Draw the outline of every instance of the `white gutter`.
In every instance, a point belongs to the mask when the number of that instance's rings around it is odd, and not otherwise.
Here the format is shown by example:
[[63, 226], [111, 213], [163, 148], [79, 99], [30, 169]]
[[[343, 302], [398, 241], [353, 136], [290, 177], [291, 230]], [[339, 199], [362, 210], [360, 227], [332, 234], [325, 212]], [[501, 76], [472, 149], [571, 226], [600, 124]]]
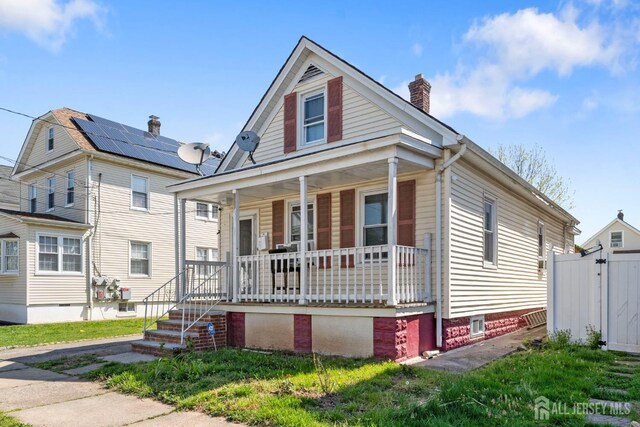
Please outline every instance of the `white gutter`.
[[436, 173], [436, 241], [435, 245], [436, 255], [436, 338], [436, 347], [442, 347], [442, 288], [443, 284], [442, 281], [442, 176], [445, 170], [463, 156], [467, 149], [467, 145], [460, 141], [464, 140], [464, 136], [459, 134], [456, 138], [461, 147], [459, 151], [451, 158], [442, 164]]
[[[94, 229], [92, 229], [88, 236], [88, 250], [87, 248], [88, 267], [86, 275], [88, 308], [88, 313], [85, 320], [92, 320], [94, 307], [92, 291], [91, 287], [92, 283], [92, 274], [93, 270], [92, 266], [93, 260], [93, 253], [92, 249], [93, 245], [93, 239]], [[85, 200], [86, 206], [86, 223], [91, 225], [91, 206], [92, 184], [92, 162], [93, 156], [87, 157], [86, 170], [86, 196]]]

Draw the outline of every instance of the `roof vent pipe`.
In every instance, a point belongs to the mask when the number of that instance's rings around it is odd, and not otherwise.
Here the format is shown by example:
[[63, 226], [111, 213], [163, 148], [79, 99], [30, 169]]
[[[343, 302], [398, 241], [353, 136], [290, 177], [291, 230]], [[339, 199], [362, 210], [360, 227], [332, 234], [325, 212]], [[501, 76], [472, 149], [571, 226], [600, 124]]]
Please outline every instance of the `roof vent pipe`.
[[160, 130], [161, 124], [159, 120], [159, 117], [154, 115], [150, 115], [149, 117], [148, 126], [148, 132], [155, 136], [159, 136], [160, 134]]
[[617, 218], [622, 221], [624, 220], [624, 215], [622, 210], [618, 210]]

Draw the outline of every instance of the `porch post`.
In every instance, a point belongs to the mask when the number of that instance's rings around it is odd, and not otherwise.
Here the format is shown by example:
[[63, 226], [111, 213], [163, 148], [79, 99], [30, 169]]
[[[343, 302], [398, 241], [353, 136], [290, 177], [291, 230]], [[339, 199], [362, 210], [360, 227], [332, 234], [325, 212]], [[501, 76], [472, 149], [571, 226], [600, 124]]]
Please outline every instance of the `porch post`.
[[178, 295], [179, 291], [180, 281], [180, 277], [179, 277], [181, 269], [180, 266], [181, 247], [180, 238], [180, 216], [179, 201], [177, 193], [174, 196], [174, 243], [175, 247], [174, 256], [174, 265], [176, 281], [175, 286], [174, 295]]
[[301, 223], [301, 236], [299, 252], [300, 252], [300, 295], [299, 304], [306, 304], [307, 270], [308, 267], [306, 258], [308, 229], [307, 191], [307, 183], [306, 176], [299, 177], [300, 185], [300, 201]]
[[239, 254], [240, 232], [239, 233], [240, 215], [240, 196], [238, 190], [233, 189], [234, 207], [232, 217], [232, 233], [231, 256], [232, 277], [231, 281], [232, 297], [232, 303], [238, 303], [238, 286], [239, 284], [237, 258]]
[[388, 204], [387, 227], [388, 249], [388, 296], [387, 305], [395, 306], [397, 302], [396, 297], [397, 258], [396, 254], [397, 236], [397, 170], [398, 160], [396, 157], [388, 158]]
[[180, 214], [180, 258], [181, 268], [184, 273], [181, 275], [180, 282], [180, 291], [177, 296], [179, 301], [185, 294], [187, 285], [187, 277], [185, 269], [186, 267], [186, 205], [187, 199], [181, 199]]

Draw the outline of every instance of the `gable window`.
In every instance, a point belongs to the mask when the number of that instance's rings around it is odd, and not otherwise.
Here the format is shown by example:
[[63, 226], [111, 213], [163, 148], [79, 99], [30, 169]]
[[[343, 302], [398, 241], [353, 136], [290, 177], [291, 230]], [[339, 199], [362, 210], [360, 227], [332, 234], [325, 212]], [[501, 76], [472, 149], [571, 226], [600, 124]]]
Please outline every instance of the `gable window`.
[[[302, 224], [301, 208], [299, 203], [291, 203], [289, 206], [289, 239], [291, 244], [296, 244], [298, 248], [301, 240]], [[313, 248], [314, 234], [314, 208], [312, 203], [308, 203], [307, 208], [307, 240], [309, 249]]]
[[133, 276], [150, 276], [150, 262], [151, 244], [144, 242], [130, 242], [130, 274]]
[[0, 274], [17, 274], [19, 270], [19, 244], [18, 240], [12, 239], [2, 239], [0, 242]]
[[196, 205], [196, 218], [199, 219], [211, 221], [218, 219], [218, 206], [208, 203], [202, 203], [198, 202]]
[[483, 220], [484, 224], [484, 238], [483, 259], [485, 264], [496, 266], [497, 239], [496, 226], [496, 205], [495, 200], [485, 196], [484, 201], [484, 216]]
[[131, 178], [131, 188], [132, 194], [131, 205], [133, 209], [142, 210], [149, 210], [148, 178], [132, 175]]
[[37, 208], [37, 189], [36, 184], [30, 184], [28, 189], [29, 195], [29, 212], [34, 213], [36, 212]]
[[66, 185], [67, 189], [66, 194], [66, 206], [73, 206], [75, 199], [75, 172], [70, 170], [67, 174]]
[[613, 248], [622, 248], [623, 246], [623, 232], [621, 231], [611, 231], [610, 234], [610, 247]]
[[38, 268], [38, 272], [61, 273], [82, 273], [82, 252], [81, 239], [78, 237], [71, 237], [52, 235], [39, 235], [37, 248]]
[[47, 180], [48, 195], [47, 200], [47, 210], [53, 210], [55, 206], [55, 178], [52, 177]]
[[302, 124], [303, 126], [302, 145], [306, 145], [323, 141], [325, 137], [325, 95], [323, 91], [302, 96]]
[[473, 338], [479, 337], [484, 335], [484, 316], [475, 316], [470, 318], [470, 337]]
[[546, 269], [546, 263], [545, 259], [546, 255], [545, 230], [544, 223], [538, 221], [538, 228], [537, 237], [538, 249], [537, 253], [538, 257], [538, 267], [540, 271]]
[[52, 127], [48, 129], [47, 149], [47, 151], [52, 151], [54, 148], [54, 128]]

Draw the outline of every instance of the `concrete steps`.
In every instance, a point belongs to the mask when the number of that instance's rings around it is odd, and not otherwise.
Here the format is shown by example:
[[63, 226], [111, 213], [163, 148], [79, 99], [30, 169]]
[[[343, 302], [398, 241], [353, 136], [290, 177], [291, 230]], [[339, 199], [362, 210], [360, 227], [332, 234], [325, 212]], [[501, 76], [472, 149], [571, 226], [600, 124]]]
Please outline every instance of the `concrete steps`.
[[[173, 354], [191, 350], [201, 351], [224, 347], [227, 345], [227, 331], [226, 312], [220, 311], [209, 311], [186, 332], [184, 342], [181, 343], [181, 332], [183, 325], [183, 309], [176, 309], [169, 312], [169, 320], [157, 320], [157, 330], [147, 330], [143, 340], [132, 343], [132, 348], [134, 352], [159, 356]], [[200, 313], [194, 310], [186, 310], [184, 322], [185, 326], [194, 322], [191, 321], [200, 317]], [[208, 329], [208, 323], [213, 323], [215, 330], [215, 336], [210, 336]]]

